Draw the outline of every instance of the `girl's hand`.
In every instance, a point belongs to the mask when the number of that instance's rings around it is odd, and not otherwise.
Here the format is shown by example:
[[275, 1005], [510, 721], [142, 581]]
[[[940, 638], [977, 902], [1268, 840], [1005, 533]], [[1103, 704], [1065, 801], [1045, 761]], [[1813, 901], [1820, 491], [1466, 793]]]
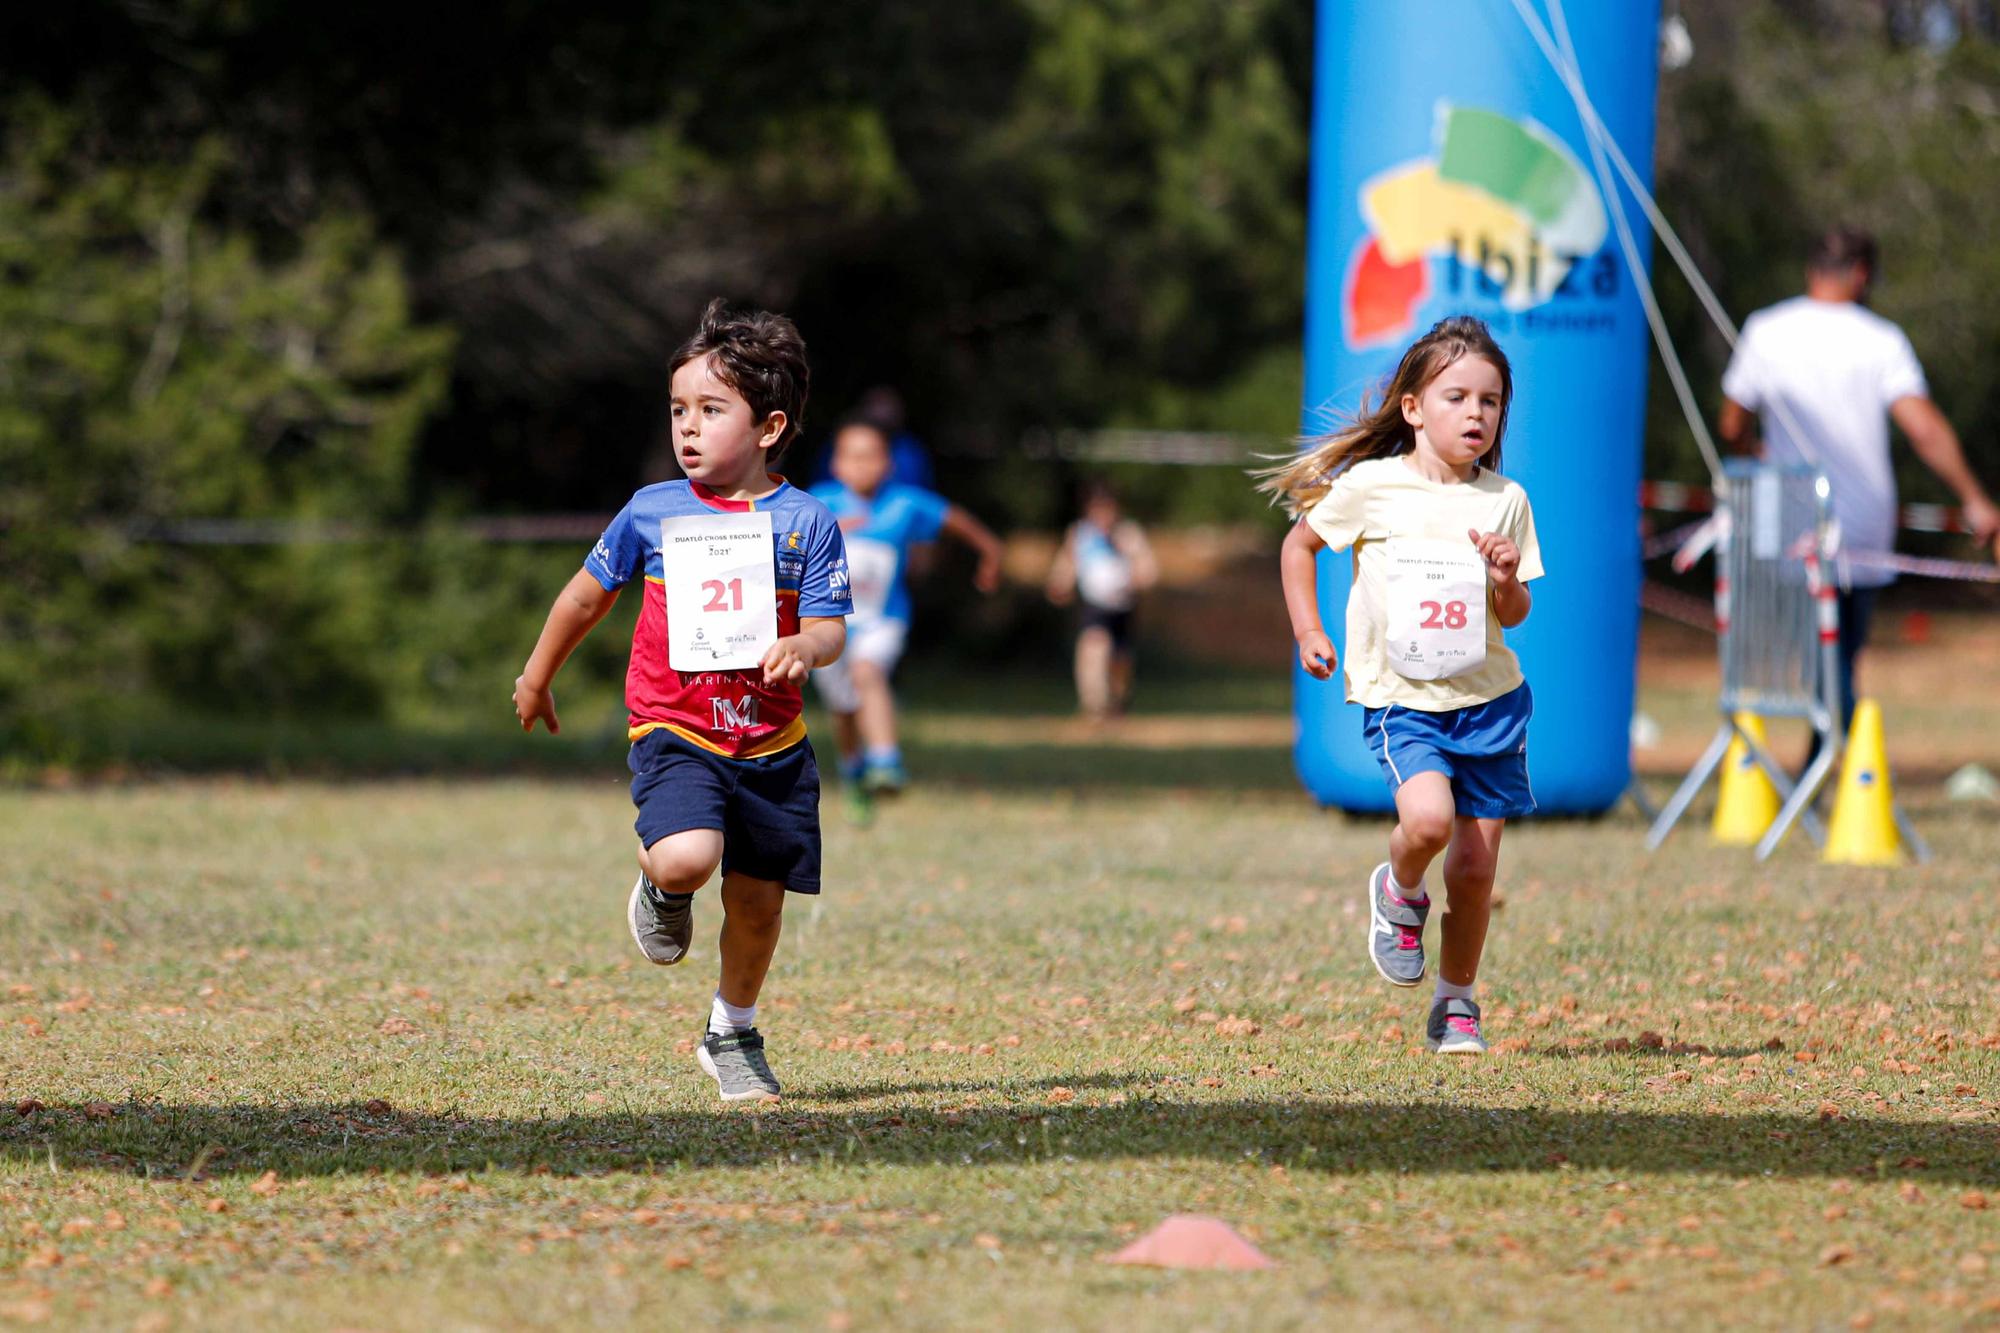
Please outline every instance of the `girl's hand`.
[[560, 729], [552, 694], [550, 688], [530, 686], [525, 675], [516, 679], [513, 697], [516, 713], [524, 732], [531, 732], [536, 719], [542, 720], [550, 735], [558, 734]]
[[1297, 640], [1300, 665], [1316, 679], [1325, 680], [1330, 678], [1337, 665], [1337, 654], [1328, 636], [1322, 630], [1314, 629], [1301, 634]]
[[1487, 565], [1491, 582], [1497, 586], [1504, 586], [1515, 581], [1520, 559], [1519, 549], [1513, 541], [1504, 535], [1496, 532], [1482, 534], [1475, 530], [1469, 530], [1469, 537]]
[[768, 687], [782, 682], [803, 683], [817, 663], [817, 653], [813, 644], [804, 634], [780, 638], [767, 651], [762, 661], [763, 683]]

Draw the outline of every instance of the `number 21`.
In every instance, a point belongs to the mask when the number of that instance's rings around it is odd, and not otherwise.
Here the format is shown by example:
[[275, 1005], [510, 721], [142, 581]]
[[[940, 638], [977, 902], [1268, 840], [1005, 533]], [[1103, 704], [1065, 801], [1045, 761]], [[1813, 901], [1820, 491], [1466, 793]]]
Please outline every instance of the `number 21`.
[[1461, 629], [1468, 627], [1467, 604], [1460, 600], [1442, 604], [1430, 601], [1422, 601], [1419, 606], [1428, 614], [1421, 624], [1421, 628], [1432, 629], [1438, 628]]
[[731, 579], [726, 584], [720, 580], [705, 580], [701, 588], [711, 596], [704, 606], [704, 611], [742, 610], [743, 604], [742, 579]]

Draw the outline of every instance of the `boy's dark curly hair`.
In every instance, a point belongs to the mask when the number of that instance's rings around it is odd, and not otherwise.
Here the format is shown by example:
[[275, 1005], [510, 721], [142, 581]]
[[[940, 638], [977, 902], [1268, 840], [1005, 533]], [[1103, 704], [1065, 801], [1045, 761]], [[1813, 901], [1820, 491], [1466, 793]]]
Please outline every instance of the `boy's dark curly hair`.
[[674, 353], [669, 375], [695, 360], [713, 353], [716, 373], [742, 396], [761, 422], [774, 412], [785, 413], [786, 429], [769, 453], [775, 459], [799, 435], [811, 381], [804, 341], [792, 321], [774, 312], [733, 310], [719, 297], [705, 307], [697, 331]]

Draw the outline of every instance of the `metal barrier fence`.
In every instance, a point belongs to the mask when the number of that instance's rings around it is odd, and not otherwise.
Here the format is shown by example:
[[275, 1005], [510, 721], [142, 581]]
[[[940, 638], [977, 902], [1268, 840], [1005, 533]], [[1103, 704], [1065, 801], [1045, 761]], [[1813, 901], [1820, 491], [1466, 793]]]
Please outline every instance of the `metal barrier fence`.
[[[1838, 592], [1832, 567], [1830, 489], [1827, 479], [1812, 468], [1740, 459], [1725, 463], [1726, 492], [1719, 496], [1715, 609], [1722, 677], [1718, 706], [1722, 720], [1710, 745], [1655, 820], [1647, 838], [1648, 849], [1657, 849], [1725, 758], [1732, 741], [1740, 740], [1783, 798], [1783, 805], [1754, 851], [1759, 861], [1769, 857], [1795, 822], [1822, 844], [1826, 834], [1811, 805], [1838, 758], [1844, 739], [1838, 692]], [[1761, 742], [1736, 725], [1737, 713], [1806, 719], [1817, 739], [1815, 757], [1795, 783]], [[1896, 820], [1921, 858], [1925, 848], [1898, 810]]]

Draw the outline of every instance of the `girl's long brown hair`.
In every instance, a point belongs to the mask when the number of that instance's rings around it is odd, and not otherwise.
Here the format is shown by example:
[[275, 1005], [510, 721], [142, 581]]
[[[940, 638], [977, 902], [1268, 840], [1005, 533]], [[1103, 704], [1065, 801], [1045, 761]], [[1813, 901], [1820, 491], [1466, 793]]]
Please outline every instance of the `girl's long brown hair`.
[[1254, 472], [1259, 488], [1295, 517], [1303, 514], [1329, 491], [1337, 474], [1357, 461], [1409, 453], [1414, 447], [1414, 430], [1403, 418], [1401, 404], [1404, 395], [1420, 395], [1439, 374], [1464, 356], [1477, 356], [1494, 364], [1502, 380], [1502, 403], [1489, 448], [1479, 464], [1497, 473], [1500, 469], [1502, 444], [1513, 392], [1511, 366], [1482, 319], [1459, 314], [1441, 320], [1406, 350], [1397, 368], [1375, 399], [1364, 399], [1359, 414], [1345, 426], [1321, 437], [1301, 437], [1299, 455], [1272, 467]]

